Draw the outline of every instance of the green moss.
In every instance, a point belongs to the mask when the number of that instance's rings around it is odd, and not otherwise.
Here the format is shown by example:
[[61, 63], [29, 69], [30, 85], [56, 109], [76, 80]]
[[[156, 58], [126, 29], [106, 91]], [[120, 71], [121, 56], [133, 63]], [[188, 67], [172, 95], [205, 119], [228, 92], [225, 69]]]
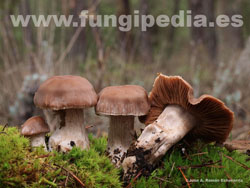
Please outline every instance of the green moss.
[[88, 187], [121, 187], [121, 183], [119, 180], [119, 169], [114, 168], [114, 167], [104, 153], [107, 143], [105, 138], [95, 139], [90, 135], [91, 148], [87, 151], [82, 151], [78, 148], [74, 148], [71, 152], [64, 154], [55, 152], [49, 153], [44, 152], [42, 148], [38, 148], [32, 152], [29, 144], [29, 140], [21, 136], [16, 128], [7, 128], [4, 133], [0, 133], [0, 187], [52, 187], [63, 186], [67, 181], [67, 187], [79, 187], [79, 184], [68, 171], [72, 172], [75, 175]]
[[[63, 187], [66, 181], [67, 187], [79, 187], [79, 183], [72, 176], [69, 171], [75, 175], [88, 187], [122, 187], [119, 174], [121, 169], [116, 169], [105, 155], [105, 150], [107, 143], [107, 138], [93, 138], [92, 134], [89, 137], [91, 146], [88, 151], [82, 151], [78, 148], [74, 148], [71, 152], [64, 154], [56, 152], [48, 153], [41, 148], [31, 151], [29, 140], [21, 136], [16, 128], [6, 128], [4, 132], [0, 134], [0, 187]], [[187, 179], [203, 180], [205, 182], [190, 183], [192, 187], [227, 187], [245, 187], [250, 186], [249, 178], [250, 176], [250, 171], [245, 169], [238, 164], [225, 157], [227, 155], [249, 167], [250, 161], [248, 156], [235, 152], [229, 152], [222, 148], [211, 145], [202, 145], [200, 142], [197, 146], [189, 148], [183, 144], [176, 145], [164, 158], [160, 163], [158, 168], [152, 173], [150, 177], [141, 177], [132, 182], [133, 187], [143, 188], [146, 187], [180, 187], [187, 184], [183, 176], [177, 167], [188, 167], [182, 170]], [[208, 183], [205, 179], [214, 180], [227, 180], [228, 176], [235, 180], [239, 179], [244, 182], [224, 183]], [[216, 161], [215, 167], [207, 166], [196, 168], [190, 168], [190, 166], [206, 164]], [[182, 152], [182, 147], [186, 147], [186, 156]], [[172, 171], [171, 171], [173, 164], [175, 164]], [[203, 154], [195, 155], [202, 152]]]
[[[250, 158], [246, 155], [241, 154], [237, 152], [228, 152], [225, 148], [217, 147], [211, 144], [207, 145], [202, 145], [200, 142], [197, 146], [190, 148], [185, 147], [186, 149], [186, 154], [184, 155], [182, 151], [183, 144], [181, 144], [172, 149], [164, 158], [159, 167], [147, 178], [143, 177], [137, 180], [134, 186], [138, 188], [145, 187], [180, 187], [187, 184], [185, 180], [178, 167], [188, 167], [182, 170], [186, 178], [190, 181], [200, 181], [198, 182], [189, 182], [192, 187], [209, 187], [213, 188], [216, 187], [246, 187], [250, 186], [250, 170], [247, 170], [236, 163], [227, 158], [226, 155], [241, 163], [249, 167], [250, 167]], [[226, 183], [221, 181], [227, 181], [230, 177], [235, 183], [230, 182]], [[192, 169], [190, 166], [196, 167]], [[210, 182], [212, 181], [220, 181], [218, 182]], [[213, 162], [218, 162], [213, 165]], [[205, 166], [204, 164], [211, 164]], [[196, 165], [201, 165], [199, 167]], [[173, 170], [171, 172], [172, 166]]]

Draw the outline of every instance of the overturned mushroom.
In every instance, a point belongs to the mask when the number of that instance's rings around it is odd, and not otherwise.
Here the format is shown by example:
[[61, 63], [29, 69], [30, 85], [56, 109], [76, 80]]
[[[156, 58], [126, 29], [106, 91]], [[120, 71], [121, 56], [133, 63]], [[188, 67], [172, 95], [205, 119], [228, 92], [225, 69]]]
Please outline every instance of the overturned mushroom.
[[29, 118], [21, 127], [21, 134], [25, 136], [30, 138], [31, 144], [32, 147], [36, 147], [43, 146], [45, 150], [47, 150], [46, 148], [45, 139], [45, 135], [49, 132], [49, 128], [48, 126], [42, 117], [38, 116], [36, 116]]
[[125, 179], [134, 175], [143, 168], [148, 167], [152, 168], [157, 161], [176, 143], [184, 137], [190, 141], [198, 139], [208, 142], [216, 141], [219, 142], [224, 142], [228, 136], [232, 128], [233, 118], [233, 113], [220, 100], [208, 95], [204, 95], [197, 99], [193, 97], [193, 89], [189, 84], [180, 77], [176, 76], [170, 76], [170, 77], [160, 74], [156, 79], [152, 90], [149, 96], [151, 107], [149, 114], [141, 119], [147, 126], [142, 133], [135, 144], [128, 150], [127, 158], [124, 159], [123, 166], [125, 174]]
[[147, 114], [150, 108], [146, 91], [142, 87], [133, 85], [126, 85], [124, 86], [113, 86], [104, 88], [100, 93], [98, 102], [96, 106], [96, 113], [100, 115], [105, 115], [110, 116], [110, 124], [108, 138], [108, 147], [107, 151], [113, 162], [116, 166], [120, 166], [121, 161], [123, 158], [133, 140], [135, 140], [134, 120], [134, 116], [141, 116]]
[[76, 146], [85, 149], [89, 147], [88, 137], [85, 131], [84, 122], [84, 116], [83, 109], [96, 105], [97, 101], [97, 96], [91, 84], [86, 79], [79, 76], [54, 76], [49, 79], [42, 84], [39, 88], [35, 95], [34, 99], [34, 103], [39, 107], [45, 110], [46, 119], [51, 130], [52, 134], [49, 140], [49, 150], [56, 150], [65, 152], [71, 150], [73, 146]]

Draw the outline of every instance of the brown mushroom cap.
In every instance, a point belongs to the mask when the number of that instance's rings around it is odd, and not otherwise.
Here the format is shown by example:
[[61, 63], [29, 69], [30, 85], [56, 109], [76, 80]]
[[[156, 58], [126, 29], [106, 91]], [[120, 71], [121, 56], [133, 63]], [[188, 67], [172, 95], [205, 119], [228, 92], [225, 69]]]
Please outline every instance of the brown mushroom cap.
[[48, 133], [50, 131], [48, 126], [43, 118], [39, 116], [35, 116], [30, 118], [21, 126], [21, 134], [25, 136], [31, 136], [44, 133]]
[[43, 83], [35, 94], [34, 101], [35, 105], [41, 108], [47, 109], [58, 110], [62, 109], [79, 108], [91, 107], [97, 104], [97, 95], [93, 87], [88, 80], [82, 77], [78, 76], [73, 76], [67, 75], [65, 76], [54, 76], [50, 78]]
[[146, 93], [145, 89], [140, 86], [132, 85], [125, 85], [123, 86], [112, 86], [104, 88], [99, 94], [99, 99], [95, 109], [97, 114], [103, 115], [126, 116], [140, 116], [145, 115], [149, 112], [150, 106], [148, 100], [147, 91]]
[[224, 105], [224, 103], [218, 99], [212, 96], [208, 95], [203, 95], [197, 99], [193, 97], [193, 90], [191, 86], [184, 80], [178, 76], [167, 76], [160, 74], [156, 79], [154, 83], [153, 88], [149, 96], [149, 100], [151, 103], [151, 108], [147, 116], [139, 119], [147, 125], [153, 123], [163, 111], [167, 105], [175, 104], [180, 106], [185, 109], [196, 118], [197, 125], [190, 131], [186, 137], [187, 138], [192, 141], [198, 138], [208, 142], [216, 141], [221, 142], [225, 141], [229, 134], [232, 128], [234, 116], [232, 111]]

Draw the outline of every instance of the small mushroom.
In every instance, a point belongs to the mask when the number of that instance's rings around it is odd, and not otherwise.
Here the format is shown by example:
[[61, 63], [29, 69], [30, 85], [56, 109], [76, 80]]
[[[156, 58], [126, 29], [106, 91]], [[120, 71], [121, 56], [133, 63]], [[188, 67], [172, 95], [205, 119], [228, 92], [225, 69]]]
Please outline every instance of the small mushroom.
[[30, 118], [21, 126], [21, 134], [25, 136], [30, 138], [31, 144], [32, 147], [36, 147], [43, 146], [46, 151], [47, 151], [45, 141], [45, 135], [49, 132], [49, 128], [47, 124], [43, 118], [39, 116], [35, 116]]
[[45, 116], [48, 124], [52, 133], [52, 134], [49, 140], [49, 149], [54, 150], [66, 152], [72, 149], [73, 145], [79, 147], [83, 149], [89, 148], [89, 142], [88, 137], [85, 130], [84, 123], [84, 116], [83, 109], [96, 105], [97, 101], [97, 96], [92, 85], [85, 78], [78, 76], [73, 76], [68, 75], [64, 76], [55, 76], [50, 78], [43, 83], [35, 94], [34, 103], [40, 108], [45, 109]]
[[160, 74], [156, 79], [152, 90], [149, 96], [149, 100], [151, 103], [151, 108], [147, 116], [140, 119], [148, 126], [143, 131], [137, 141], [129, 150], [126, 158], [124, 159], [123, 166], [125, 173], [125, 179], [129, 178], [137, 173], [141, 170], [143, 166], [149, 166], [151, 169], [159, 159], [175, 144], [185, 137], [187, 140], [192, 141], [200, 139], [206, 142], [211, 142], [216, 141], [221, 143], [225, 141], [231, 131], [233, 123], [233, 113], [220, 100], [208, 95], [203, 95], [197, 99], [193, 97], [193, 90], [191, 86], [179, 76], [170, 76], [170, 77]]
[[98, 102], [96, 106], [96, 114], [110, 116], [110, 123], [108, 137], [108, 142], [107, 151], [113, 163], [118, 167], [119, 167], [124, 156], [133, 140], [135, 140], [134, 119], [135, 116], [142, 116], [147, 114], [149, 110], [150, 106], [148, 100], [147, 92], [141, 86], [131, 85], [125, 85], [123, 86], [113, 86], [104, 88], [99, 94], [99, 98]]

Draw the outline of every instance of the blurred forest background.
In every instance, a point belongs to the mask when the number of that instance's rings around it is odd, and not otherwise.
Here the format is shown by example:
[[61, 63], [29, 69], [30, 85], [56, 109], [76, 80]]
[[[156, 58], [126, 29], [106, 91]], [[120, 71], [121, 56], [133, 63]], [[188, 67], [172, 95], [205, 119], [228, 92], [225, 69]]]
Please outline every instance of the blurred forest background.
[[[150, 91], [155, 78], [158, 72], [168, 75], [180, 75], [194, 87], [195, 95], [210, 94], [223, 100], [235, 113], [236, 121], [231, 138], [249, 139], [250, 121], [250, 19], [250, 0], [160, 0], [156, 1], [150, 0], [107, 0], [103, 1], [91, 0], [0, 0], [0, 115], [0, 124], [19, 125], [33, 114], [40, 113], [32, 103], [33, 96], [39, 84], [50, 76], [67, 74], [80, 75], [88, 79], [94, 86], [97, 92], [106, 86], [126, 84], [138, 84]], [[137, 28], [133, 28], [130, 32], [121, 32], [116, 28], [87, 28], [57, 27], [53, 24], [46, 28], [42, 27], [36, 27], [32, 24], [24, 28], [20, 27], [14, 28], [10, 19], [10, 14], [33, 15], [75, 15], [76, 19], [81, 11], [91, 9], [92, 13], [102, 15], [106, 14], [125, 15], [131, 14], [135, 10], [140, 10], [140, 14], [151, 14], [156, 17], [161, 14], [173, 15], [178, 14], [180, 10], [192, 10], [193, 15], [200, 14], [205, 14], [209, 21], [213, 21], [219, 13], [229, 15], [240, 14], [244, 16], [244, 26], [240, 28], [229, 27], [225, 28], [175, 28], [170, 26], [165, 28], [154, 26], [144, 33]], [[108, 119], [94, 116], [94, 109], [87, 111], [87, 124], [94, 125], [93, 131], [100, 135], [102, 131], [101, 125]]]

